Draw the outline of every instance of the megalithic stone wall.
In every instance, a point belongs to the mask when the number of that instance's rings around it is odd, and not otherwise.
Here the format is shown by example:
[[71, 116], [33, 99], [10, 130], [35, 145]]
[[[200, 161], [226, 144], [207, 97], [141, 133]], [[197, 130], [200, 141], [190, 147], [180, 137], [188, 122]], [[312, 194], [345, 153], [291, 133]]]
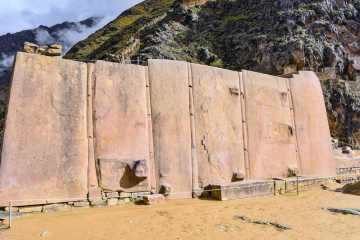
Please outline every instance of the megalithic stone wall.
[[125, 191], [130, 192], [147, 191], [151, 191], [150, 178], [148, 131], [145, 68], [141, 66], [126, 64], [121, 64], [98, 61], [95, 64], [95, 77], [96, 81], [94, 95], [94, 106], [95, 152], [98, 168], [99, 184], [102, 189], [112, 191]]
[[191, 64], [191, 71], [193, 88], [194, 108], [195, 125], [199, 182], [201, 185], [206, 186], [213, 183], [228, 183], [238, 179], [236, 178], [241, 175], [245, 176], [244, 146], [243, 141], [242, 114], [240, 96], [240, 81], [238, 72], [231, 71], [197, 64]]
[[328, 176], [335, 175], [335, 167], [325, 107], [319, 81], [313, 72], [300, 72], [291, 76], [277, 77], [248, 71], [238, 72], [183, 62], [163, 60], [149, 60], [146, 66], [126, 65], [101, 61], [89, 64], [18, 52], [14, 65], [6, 118], [0, 166], [0, 206], [7, 206], [9, 200], [54, 199], [49, 201], [32, 201], [14, 202], [15, 206], [67, 201], [70, 198], [87, 198], [88, 191], [100, 196], [100, 190], [107, 192], [118, 191], [164, 193], [168, 199], [191, 198], [193, 190], [213, 184], [223, 184], [244, 180], [259, 180], [274, 177], [285, 177], [290, 174]]
[[289, 173], [289, 169], [297, 168], [297, 164], [295, 142], [296, 138], [290, 108], [290, 101], [289, 80], [285, 78], [280, 78], [264, 74], [248, 71], [242, 71], [242, 81], [244, 82], [245, 96], [245, 104], [248, 133], [249, 171], [249, 179], [264, 179], [279, 176], [287, 176]]
[[322, 176], [331, 175], [336, 175], [336, 170], [334, 160], [334, 155], [330, 141], [331, 137], [329, 128], [324, 100], [319, 80], [314, 72], [303, 71], [298, 74], [294, 74], [290, 80], [290, 85], [292, 96], [294, 109], [296, 130], [300, 161], [300, 167], [302, 175], [318, 175]]
[[187, 192], [179, 194], [169, 194], [167, 198], [172, 199], [187, 198], [191, 198], [192, 184], [191, 132], [190, 123], [189, 96], [189, 73], [188, 64], [185, 62], [162, 60], [148, 60], [151, 105], [153, 133], [154, 155], [155, 159], [157, 186], [157, 192], [162, 193], [168, 193]]
[[[15, 60], [9, 96], [0, 166], [0, 206], [9, 206], [9, 200], [83, 198], [87, 196], [87, 187], [88, 149], [86, 117], [87, 71], [87, 65], [84, 63], [25, 53], [18, 53]], [[25, 202], [14, 202], [15, 206], [47, 203], [43, 201], [27, 201]]]

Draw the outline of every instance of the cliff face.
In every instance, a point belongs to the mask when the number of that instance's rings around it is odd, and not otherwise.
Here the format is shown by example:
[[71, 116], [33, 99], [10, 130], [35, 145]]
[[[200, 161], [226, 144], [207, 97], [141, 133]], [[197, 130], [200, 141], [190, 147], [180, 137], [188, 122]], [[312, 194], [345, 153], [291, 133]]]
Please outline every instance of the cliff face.
[[358, 83], [341, 80], [331, 79], [326, 79], [328, 80], [321, 81], [327, 112], [331, 135], [334, 137], [339, 139], [340, 146], [344, 146], [344, 145], [359, 149], [360, 133], [359, 129], [360, 125], [360, 87]]

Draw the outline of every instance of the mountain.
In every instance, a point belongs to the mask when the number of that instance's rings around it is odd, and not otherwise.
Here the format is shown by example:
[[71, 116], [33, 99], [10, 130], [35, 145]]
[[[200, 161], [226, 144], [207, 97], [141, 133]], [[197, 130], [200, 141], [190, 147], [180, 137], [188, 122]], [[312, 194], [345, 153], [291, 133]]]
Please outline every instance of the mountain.
[[[9, 33], [0, 37], [0, 86], [9, 83], [13, 58], [16, 52], [21, 50], [25, 41], [35, 43], [39, 45], [49, 45], [55, 43], [61, 44], [64, 48], [65, 53], [74, 43], [86, 37], [91, 33], [91, 29], [97, 25], [100, 22], [101, 18], [92, 17], [80, 22], [65, 22], [49, 27], [40, 25], [38, 28], [27, 30], [12, 34]], [[70, 36], [73, 39], [69, 39]]]

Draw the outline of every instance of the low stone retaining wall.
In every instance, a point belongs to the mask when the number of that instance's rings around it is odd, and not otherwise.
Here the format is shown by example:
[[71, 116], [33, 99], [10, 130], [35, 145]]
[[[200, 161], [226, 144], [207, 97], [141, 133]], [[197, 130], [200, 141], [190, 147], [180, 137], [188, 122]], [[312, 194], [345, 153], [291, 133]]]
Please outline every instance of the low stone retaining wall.
[[[299, 178], [299, 190], [301, 191], [314, 189], [319, 188], [321, 188], [321, 185], [327, 184], [329, 182], [329, 178], [314, 178], [308, 177], [310, 178]], [[297, 179], [295, 178], [276, 178], [276, 180], [280, 180], [285, 182], [285, 192], [289, 192], [297, 190]]]
[[360, 167], [351, 167], [347, 168], [338, 168], [336, 169], [337, 175], [341, 175], [354, 174], [360, 174]]
[[[109, 193], [102, 192], [102, 196], [101, 199], [90, 199], [90, 201], [86, 200], [76, 201], [65, 201], [61, 203], [51, 204], [47, 204], [30, 206], [16, 207], [12, 207], [12, 212], [26, 213], [47, 212], [52, 212], [72, 210], [84, 209], [92, 207], [102, 207], [118, 205], [124, 204], [128, 202], [138, 202], [142, 200], [143, 196], [151, 194], [150, 192], [137, 192], [133, 193], [117, 192], [107, 192]], [[0, 209], [0, 211], [10, 211], [10, 207], [4, 207]]]

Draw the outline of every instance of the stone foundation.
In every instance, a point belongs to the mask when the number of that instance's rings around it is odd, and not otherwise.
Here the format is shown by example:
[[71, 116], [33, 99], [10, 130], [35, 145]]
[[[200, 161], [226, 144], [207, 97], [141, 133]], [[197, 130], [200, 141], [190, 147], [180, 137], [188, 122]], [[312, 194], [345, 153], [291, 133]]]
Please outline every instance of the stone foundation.
[[360, 174], [360, 167], [352, 167], [348, 168], [338, 168], [336, 169], [337, 175], [341, 175], [356, 174]]

